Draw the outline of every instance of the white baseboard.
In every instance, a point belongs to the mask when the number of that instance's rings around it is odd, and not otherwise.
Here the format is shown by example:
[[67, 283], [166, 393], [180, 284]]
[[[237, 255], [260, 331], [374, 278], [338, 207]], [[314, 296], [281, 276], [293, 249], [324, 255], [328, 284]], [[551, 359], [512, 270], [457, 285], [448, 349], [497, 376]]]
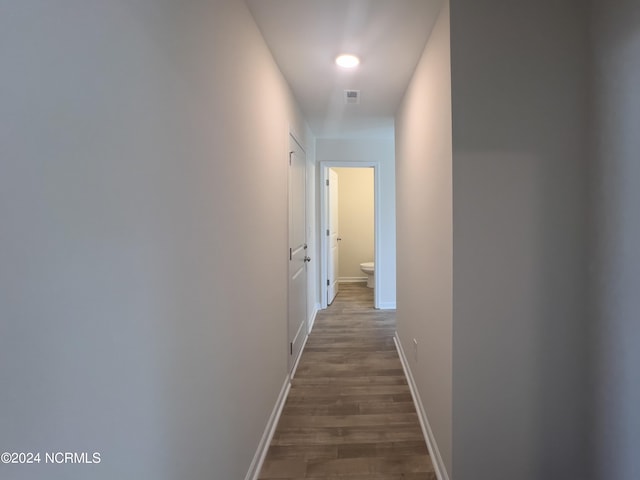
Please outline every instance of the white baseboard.
[[366, 276], [363, 277], [340, 277], [338, 280], [339, 283], [359, 283], [368, 281]]
[[[290, 373], [287, 377], [277, 400], [253, 459], [247, 474], [244, 480], [257, 480], [258, 478], [281, 414], [287, 398], [291, 385], [291, 381], [294, 376], [300, 360], [303, 354], [309, 335], [306, 335], [298, 356]], [[313, 327], [318, 311], [322, 308], [318, 302], [314, 308], [308, 331], [310, 333]]]
[[268, 450], [289, 392], [291, 384], [289, 375], [287, 375], [273, 410], [270, 416], [256, 452], [250, 466], [249, 470], [245, 476], [245, 480], [257, 480], [259, 476], [260, 472]]
[[316, 318], [317, 314], [322, 307], [321, 306], [319, 302], [314, 305], [314, 309], [311, 318], [309, 322], [308, 332], [310, 333], [312, 331]]
[[450, 480], [440, 453], [434, 436], [432, 431], [422, 402], [400, 340], [396, 332], [394, 339], [404, 372], [407, 378], [409, 386], [419, 419], [421, 427], [434, 467], [438, 480]]
[[396, 309], [396, 302], [380, 302], [379, 307], [379, 309], [388, 310], [392, 310]]

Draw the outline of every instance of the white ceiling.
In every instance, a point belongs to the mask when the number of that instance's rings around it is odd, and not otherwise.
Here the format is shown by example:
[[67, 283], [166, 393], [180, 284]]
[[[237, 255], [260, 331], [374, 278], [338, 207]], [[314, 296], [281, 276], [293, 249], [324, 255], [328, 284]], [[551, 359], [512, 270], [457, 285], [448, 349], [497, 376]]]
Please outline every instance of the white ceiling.
[[[246, 0], [258, 26], [283, 74], [289, 83], [314, 134], [320, 138], [393, 136], [393, 118], [429, 36], [443, 0]], [[354, 71], [341, 70], [334, 62], [336, 56], [344, 52], [357, 54], [362, 64]], [[347, 105], [344, 101], [344, 89], [361, 90], [361, 101], [360, 105]]]

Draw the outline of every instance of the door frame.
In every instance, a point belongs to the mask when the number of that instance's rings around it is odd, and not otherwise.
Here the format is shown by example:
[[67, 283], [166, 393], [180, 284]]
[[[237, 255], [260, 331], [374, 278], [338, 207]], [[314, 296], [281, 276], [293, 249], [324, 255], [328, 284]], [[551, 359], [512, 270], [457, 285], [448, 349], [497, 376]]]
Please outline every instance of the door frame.
[[374, 168], [374, 260], [375, 264], [374, 289], [374, 308], [379, 309], [380, 263], [380, 247], [379, 243], [380, 237], [380, 211], [379, 204], [380, 166], [379, 162], [320, 161], [320, 231], [321, 245], [320, 252], [321, 256], [320, 267], [320, 284], [321, 308], [327, 308], [328, 253], [328, 245], [326, 231], [328, 227], [328, 211], [329, 209], [326, 182], [329, 177], [329, 168]]

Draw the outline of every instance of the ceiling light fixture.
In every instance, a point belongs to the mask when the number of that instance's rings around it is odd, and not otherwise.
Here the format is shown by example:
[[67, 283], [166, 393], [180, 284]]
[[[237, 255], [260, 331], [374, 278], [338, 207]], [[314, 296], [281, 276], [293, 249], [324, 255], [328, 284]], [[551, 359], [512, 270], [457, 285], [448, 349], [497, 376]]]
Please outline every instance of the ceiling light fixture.
[[354, 55], [348, 54], [342, 54], [337, 57], [335, 61], [337, 65], [343, 68], [351, 69], [357, 67], [360, 62], [359, 58]]

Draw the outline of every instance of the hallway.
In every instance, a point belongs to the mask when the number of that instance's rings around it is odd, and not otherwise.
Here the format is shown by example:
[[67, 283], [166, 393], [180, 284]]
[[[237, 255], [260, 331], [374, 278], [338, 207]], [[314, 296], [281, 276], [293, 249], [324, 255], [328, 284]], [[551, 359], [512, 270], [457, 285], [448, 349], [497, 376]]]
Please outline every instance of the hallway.
[[342, 284], [333, 305], [319, 313], [303, 353], [287, 400], [261, 472], [260, 479], [321, 479], [334, 478], [395, 480], [400, 479], [428, 480], [436, 478], [420, 427], [411, 395], [393, 340], [395, 329], [395, 311], [373, 310], [373, 291], [362, 284]]

